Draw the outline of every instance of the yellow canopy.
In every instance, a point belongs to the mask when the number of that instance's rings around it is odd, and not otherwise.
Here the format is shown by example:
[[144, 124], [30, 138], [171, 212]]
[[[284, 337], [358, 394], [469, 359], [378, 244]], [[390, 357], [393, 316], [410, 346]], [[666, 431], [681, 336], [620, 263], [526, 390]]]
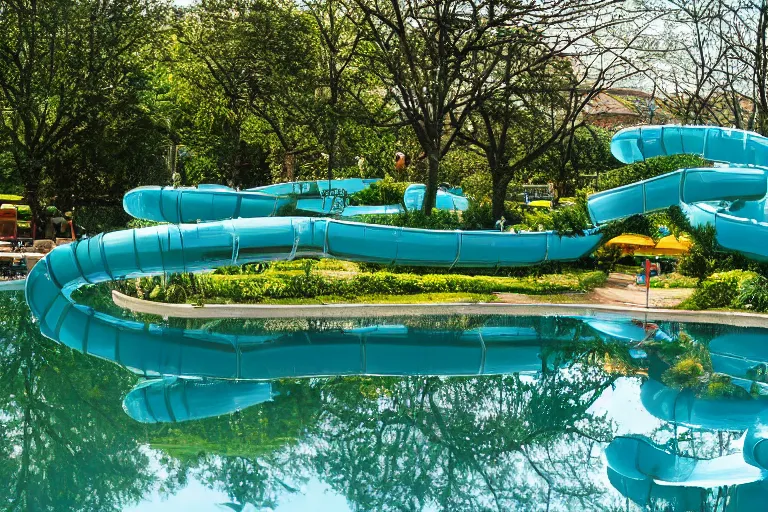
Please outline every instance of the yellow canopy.
[[545, 200], [535, 200], [530, 202], [529, 201], [528, 206], [535, 207], [543, 207], [550, 208], [551, 206], [551, 201]]
[[606, 246], [616, 246], [642, 248], [653, 248], [657, 245], [652, 238], [644, 235], [634, 234], [623, 234], [610, 240], [606, 244]]
[[684, 237], [679, 238], [679, 239], [672, 235], [670, 235], [661, 239], [656, 245], [654, 252], [664, 255], [680, 255], [688, 252], [692, 244], [690, 240]]

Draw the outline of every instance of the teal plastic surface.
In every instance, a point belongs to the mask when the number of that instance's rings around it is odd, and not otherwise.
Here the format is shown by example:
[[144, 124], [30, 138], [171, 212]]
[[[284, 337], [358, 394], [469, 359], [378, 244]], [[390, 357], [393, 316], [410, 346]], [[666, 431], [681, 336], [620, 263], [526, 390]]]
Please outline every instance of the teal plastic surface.
[[[601, 239], [600, 233], [588, 232], [585, 236], [565, 237], [553, 232], [505, 233], [490, 231], [439, 231], [366, 224], [326, 218], [274, 217], [279, 209], [299, 197], [313, 205], [334, 199], [322, 195], [332, 189], [353, 193], [371, 185], [375, 180], [352, 179], [281, 184], [240, 192], [217, 185], [186, 189], [145, 187], [128, 192], [123, 202], [128, 212], [139, 217], [174, 222], [211, 221], [193, 224], [165, 225], [108, 233], [54, 249], [30, 271], [26, 287], [28, 303], [46, 335], [52, 336], [61, 325], [63, 316], [72, 308], [69, 293], [82, 284], [169, 273], [209, 271], [220, 266], [301, 257], [325, 257], [392, 265], [458, 267], [491, 267], [535, 265], [547, 261], [573, 261], [593, 251]], [[682, 170], [624, 187], [592, 195], [587, 205], [595, 224], [680, 205], [695, 224], [709, 222], [715, 225], [720, 246], [760, 259], [768, 259], [768, 244], [762, 242], [768, 223], [764, 222], [768, 175], [763, 168], [730, 167]], [[710, 127], [647, 127], [624, 130], [615, 135], [611, 150], [626, 163], [653, 156], [686, 151], [743, 165], [765, 164], [766, 139], [754, 134]], [[469, 206], [466, 198], [441, 189], [437, 206], [460, 210]], [[425, 191], [423, 184], [409, 186], [404, 197], [405, 208], [420, 207]]]
[[123, 402], [123, 407], [127, 414], [135, 420], [144, 423], [173, 423], [217, 416], [229, 413], [271, 400], [273, 395], [271, 383], [265, 382], [234, 381], [199, 379], [186, 379], [174, 377], [167, 377], [161, 379], [146, 381], [138, 385], [128, 393]]
[[625, 163], [639, 162], [652, 157], [688, 153], [729, 165], [711, 168], [679, 170], [671, 173], [592, 195], [588, 203], [590, 215], [595, 225], [628, 217], [662, 210], [672, 206], [680, 206], [694, 225], [712, 224], [715, 228], [717, 242], [725, 250], [742, 253], [758, 261], [768, 261], [768, 244], [764, 242], [768, 229], [768, 218], [766, 214], [766, 197], [768, 189], [768, 139], [755, 133], [717, 127], [677, 126], [649, 126], [623, 129], [612, 138], [611, 149], [615, 157]]
[[[346, 217], [367, 214], [389, 214], [400, 213], [405, 210], [400, 204], [373, 206], [349, 206], [344, 199], [333, 195], [328, 191], [335, 191], [342, 195], [348, 196], [367, 188], [380, 179], [342, 179], [284, 183], [244, 190], [237, 190], [221, 185], [205, 184], [194, 187], [170, 187], [148, 186], [136, 188], [126, 193], [123, 199], [124, 210], [133, 217], [157, 222], [184, 223], [206, 222], [229, 219], [270, 217], [279, 215], [282, 208], [292, 206], [304, 214], [321, 215], [335, 215]], [[469, 199], [456, 193], [462, 189], [446, 190], [438, 189], [435, 208], [443, 210], [464, 211], [469, 207]], [[404, 192], [403, 203], [408, 211], [416, 211], [422, 209], [426, 185], [412, 184]]]

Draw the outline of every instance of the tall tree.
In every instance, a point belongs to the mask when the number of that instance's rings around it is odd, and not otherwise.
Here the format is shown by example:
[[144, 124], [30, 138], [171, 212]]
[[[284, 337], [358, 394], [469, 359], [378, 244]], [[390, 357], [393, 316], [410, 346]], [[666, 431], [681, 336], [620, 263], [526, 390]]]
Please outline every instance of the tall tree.
[[726, 104], [730, 107], [736, 127], [757, 131], [764, 135], [768, 134], [768, 1], [764, 0], [745, 2], [738, 2], [734, 0], [720, 0], [720, 10], [723, 14], [712, 27], [717, 33], [728, 52], [722, 66], [722, 73], [726, 78], [725, 82], [728, 86], [725, 97]]
[[[224, 0], [206, 0], [187, 13], [178, 27], [178, 38], [194, 59], [203, 65], [223, 93], [233, 114], [232, 123], [240, 138], [243, 125], [250, 114], [262, 121], [270, 134], [274, 136], [280, 149], [279, 158], [286, 178], [293, 179], [297, 157], [317, 150], [317, 142], [307, 128], [312, 117], [315, 100], [317, 48], [313, 21], [290, 1], [250, 0], [234, 3]], [[243, 182], [237, 173], [230, 178], [236, 186]]]
[[[559, 6], [571, 15], [563, 20], [554, 14], [551, 24], [559, 23], [562, 31], [533, 24], [515, 29], [516, 38], [486, 50], [493, 54], [496, 68], [488, 77], [476, 99], [467, 123], [451, 113], [454, 128], [462, 139], [481, 151], [487, 160], [493, 183], [492, 208], [494, 217], [498, 219], [503, 213], [507, 189], [511, 180], [520, 179], [532, 165], [558, 143], [566, 145], [565, 157], [570, 159], [572, 134], [583, 124], [582, 112], [598, 94], [638, 71], [624, 63], [629, 44], [617, 42], [612, 36], [608, 42], [609, 31], [635, 23], [633, 16], [626, 16], [618, 6], [611, 15], [601, 12], [613, 3], [595, 1], [589, 12], [583, 11], [581, 4], [564, 2]], [[564, 179], [554, 181], [559, 192], [563, 193]]]
[[723, 0], [650, 0], [643, 3], [643, 9], [659, 14], [659, 26], [663, 28], [663, 33], [659, 34], [654, 45], [646, 48], [647, 54], [656, 56], [656, 65], [648, 68], [648, 74], [661, 93], [665, 106], [680, 122], [698, 124], [712, 123], [728, 125], [734, 122], [730, 117], [730, 110], [723, 100], [735, 77], [732, 73], [724, 73], [728, 64], [733, 63], [729, 58], [730, 46], [719, 34], [719, 27], [722, 23], [725, 12]]
[[0, 474], [4, 482], [0, 495], [5, 510], [34, 510], [47, 511], [70, 510], [122, 510], [151, 490], [157, 479], [146, 454], [134, 439], [141, 431], [124, 413], [120, 405], [122, 397], [137, 378], [105, 361], [75, 352], [42, 336], [24, 300], [23, 293], [6, 293], [0, 294], [0, 418]]
[[[440, 163], [479, 104], [505, 85], [504, 77], [511, 80], [534, 69], [544, 68], [555, 57], [562, 57], [578, 43], [591, 45], [590, 37], [602, 28], [619, 23], [620, 15], [604, 20], [604, 10], [616, 2], [609, 0], [552, 0], [544, 2], [457, 0], [426, 1], [422, 0], [403, 0], [384, 2], [353, 0], [364, 13], [368, 37], [374, 50], [367, 53], [368, 62], [396, 103], [402, 121], [413, 129], [429, 165], [426, 196], [423, 208], [428, 214], [433, 207], [439, 178]], [[541, 41], [547, 41], [543, 55], [531, 55], [531, 49], [541, 48]]]
[[129, 77], [125, 70], [125, 63], [162, 28], [167, 9], [166, 0], [55, 0], [43, 2], [36, 0], [9, 0], [0, 3], [0, 137], [10, 141], [10, 148], [28, 200], [34, 212], [38, 213], [40, 184], [47, 176], [46, 162], [66, 138], [82, 128], [92, 113], [98, 113], [113, 89], [124, 86]]
[[320, 37], [319, 52], [320, 59], [318, 73], [320, 90], [316, 97], [318, 120], [312, 123], [319, 141], [327, 156], [327, 178], [332, 180], [334, 168], [338, 165], [339, 145], [345, 122], [353, 114], [349, 110], [357, 104], [348, 97], [354, 94], [356, 76], [361, 74], [353, 63], [362, 34], [358, 20], [360, 12], [352, 9], [342, 0], [302, 0], [302, 4], [315, 21], [316, 29]]

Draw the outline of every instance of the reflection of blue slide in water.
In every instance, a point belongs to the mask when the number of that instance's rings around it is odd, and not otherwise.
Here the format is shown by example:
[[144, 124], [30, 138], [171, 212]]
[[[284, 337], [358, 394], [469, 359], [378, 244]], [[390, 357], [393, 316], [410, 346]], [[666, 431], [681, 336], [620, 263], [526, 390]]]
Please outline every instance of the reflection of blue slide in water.
[[[747, 431], [743, 441], [742, 452], [710, 459], [700, 459], [676, 454], [654, 444], [645, 437], [618, 437], [611, 442], [606, 451], [606, 456], [610, 470], [609, 477], [613, 474], [612, 483], [623, 493], [637, 502], [646, 488], [650, 492], [655, 485], [710, 488], [725, 485], [739, 485], [765, 481], [768, 477], [768, 429], [760, 423], [767, 418], [768, 401], [764, 399], [746, 398], [703, 398], [695, 396], [691, 390], [678, 391], [653, 380], [648, 380], [641, 387], [641, 403], [653, 416], [668, 422], [687, 427], [719, 431]], [[691, 496], [682, 493], [678, 498], [687, 500]], [[743, 492], [747, 493], [754, 489], [745, 487]]]
[[[608, 468], [608, 479], [615, 489], [645, 510], [668, 510], [678, 512], [686, 511], [695, 512], [707, 510], [707, 498], [710, 492], [707, 488], [699, 487], [693, 487], [671, 486], [657, 483], [651, 478], [636, 479], [626, 477]], [[755, 503], [765, 503], [768, 498], [768, 481], [758, 481], [746, 484], [733, 486], [729, 488], [725, 512], [752, 512], [756, 510]], [[668, 507], [663, 509], [661, 505]]]
[[766, 206], [768, 155], [768, 139], [757, 134], [738, 130], [710, 127], [650, 126], [622, 130], [614, 136], [611, 146], [613, 155], [626, 164], [657, 156], [680, 154], [696, 154], [709, 160], [733, 164], [729, 167], [682, 170], [594, 195], [588, 200], [591, 218], [598, 223], [664, 209], [674, 205], [682, 207], [694, 225], [711, 224], [716, 228], [718, 243], [725, 249], [740, 252], [759, 260], [768, 259], [768, 245], [762, 241], [768, 232]]
[[615, 489], [644, 509], [657, 501], [669, 504], [673, 511], [701, 511], [707, 498], [707, 492], [704, 488], [658, 485], [650, 478], [643, 478], [639, 479], [626, 477], [608, 467], [608, 479]]
[[[560, 355], [561, 343], [575, 341], [584, 318], [517, 318], [515, 325], [478, 327], [473, 329], [433, 329], [411, 328], [401, 325], [380, 325], [347, 329], [274, 333], [258, 331], [245, 335], [214, 334], [206, 331], [172, 329], [131, 323], [99, 314], [92, 317], [83, 343], [72, 347], [115, 361], [145, 375], [202, 375], [209, 377], [248, 379], [264, 379], [340, 375], [428, 375], [461, 376], [540, 372], [545, 368], [552, 370]], [[174, 422], [220, 415], [268, 400], [272, 397], [270, 385], [246, 380], [218, 380], [168, 377], [140, 384], [127, 395], [124, 405], [129, 415], [141, 422]], [[618, 320], [613, 330], [624, 341], [630, 340], [634, 325], [631, 321]], [[592, 338], [590, 330], [580, 334], [584, 341]]]
[[768, 335], [764, 329], [751, 328], [735, 330], [718, 335], [710, 341], [708, 346], [714, 371], [732, 376], [739, 379], [758, 382], [761, 387], [765, 387], [765, 383], [768, 379]]
[[723, 485], [739, 485], [768, 479], [768, 471], [764, 468], [753, 465], [740, 453], [709, 459], [701, 459], [674, 454], [644, 438], [620, 436], [614, 439], [606, 449], [605, 453], [609, 468], [624, 477], [636, 480], [650, 479], [657, 483], [670, 486], [693, 487], [715, 487]]
[[52, 332], [52, 337], [77, 350], [116, 362], [139, 373], [151, 376], [162, 375], [191, 376], [232, 379], [270, 379], [338, 375], [474, 375], [540, 371], [546, 363], [541, 360], [542, 346], [564, 340], [573, 330], [562, 333], [566, 337], [549, 338], [535, 329], [523, 327], [490, 327], [453, 331], [407, 328], [403, 326], [380, 326], [361, 329], [232, 335], [212, 333], [204, 330], [186, 330], [156, 326], [114, 318], [72, 306], [58, 332]]
[[265, 382], [230, 381], [214, 381], [202, 379], [182, 379], [174, 377], [143, 382], [134, 388], [125, 398], [123, 404], [126, 413], [137, 421], [148, 423], [178, 422], [206, 418], [231, 413], [272, 399], [272, 384]]
[[688, 427], [715, 430], [745, 430], [755, 424], [756, 419], [762, 415], [768, 416], [768, 399], [762, 398], [707, 398], [697, 397], [691, 389], [679, 390], [668, 387], [653, 379], [649, 379], [642, 385], [640, 398], [645, 409], [659, 419]]

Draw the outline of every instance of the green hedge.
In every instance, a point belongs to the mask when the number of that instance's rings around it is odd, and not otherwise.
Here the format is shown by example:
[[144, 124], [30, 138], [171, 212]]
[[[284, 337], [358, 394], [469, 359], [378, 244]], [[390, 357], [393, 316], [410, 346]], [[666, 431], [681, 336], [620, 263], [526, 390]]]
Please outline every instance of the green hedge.
[[738, 295], [733, 302], [734, 306], [741, 309], [748, 309], [759, 312], [768, 312], [768, 278], [761, 275], [756, 275], [742, 281], [740, 286]]
[[752, 271], [733, 270], [713, 274], [708, 278], [701, 282], [694, 294], [681, 304], [680, 308], [702, 310], [706, 309], [727, 308], [743, 308], [746, 304], [738, 302], [742, 288], [745, 284], [752, 281], [759, 276]]
[[[657, 289], [691, 288], [696, 288], [698, 281], [696, 278], [684, 276], [677, 273], [671, 273], [669, 274], [665, 274], [651, 279], [650, 287]], [[643, 270], [639, 269], [635, 273], [641, 272]]]
[[630, 184], [642, 180], [648, 179], [680, 169], [687, 168], [702, 167], [707, 166], [706, 161], [698, 156], [690, 155], [675, 155], [671, 156], [658, 157], [631, 164], [600, 174], [598, 181], [598, 186], [599, 190], [605, 190]]
[[179, 283], [189, 283], [187, 279], [177, 279], [164, 289], [158, 279], [146, 278], [140, 280], [137, 287], [125, 287], [129, 290], [138, 292], [142, 297], [153, 300], [173, 302], [206, 301], [243, 302], [259, 302], [265, 299], [284, 299], [311, 298], [321, 296], [341, 296], [349, 298], [366, 295], [410, 295], [424, 293], [461, 293], [488, 294], [496, 292], [540, 294], [585, 291], [601, 285], [606, 281], [606, 275], [602, 272], [593, 271], [576, 274], [518, 278], [440, 274], [419, 275], [382, 272], [358, 275], [351, 278], [328, 277], [315, 274], [287, 275], [263, 274], [235, 275], [220, 275], [212, 274], [196, 277], [192, 286], [185, 284], [185, 294], [178, 290]]
[[385, 205], [402, 204], [405, 191], [411, 183], [405, 182], [395, 182], [391, 177], [387, 177], [382, 180], [373, 184], [367, 188], [350, 196], [350, 205]]

